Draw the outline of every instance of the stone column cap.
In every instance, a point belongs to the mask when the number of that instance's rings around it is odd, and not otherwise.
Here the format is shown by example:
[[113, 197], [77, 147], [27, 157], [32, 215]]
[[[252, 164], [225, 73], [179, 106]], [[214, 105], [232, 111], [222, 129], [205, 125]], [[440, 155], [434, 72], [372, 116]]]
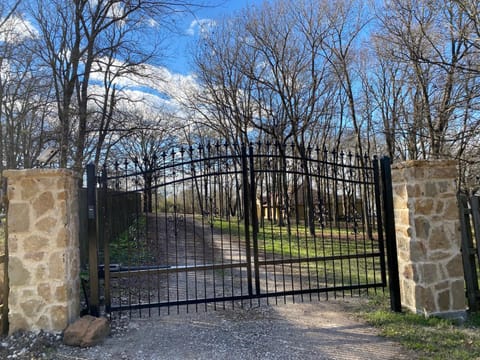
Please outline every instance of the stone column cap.
[[433, 159], [429, 160], [410, 160], [392, 163], [392, 169], [402, 169], [420, 167], [440, 167], [438, 166], [446, 167], [457, 166], [457, 161], [452, 159]]
[[33, 177], [40, 177], [61, 176], [70, 176], [76, 178], [80, 178], [80, 174], [73, 170], [61, 168], [54, 169], [48, 168], [31, 168], [33, 169], [11, 170], [3, 170], [2, 175], [4, 177], [12, 179], [18, 178]]

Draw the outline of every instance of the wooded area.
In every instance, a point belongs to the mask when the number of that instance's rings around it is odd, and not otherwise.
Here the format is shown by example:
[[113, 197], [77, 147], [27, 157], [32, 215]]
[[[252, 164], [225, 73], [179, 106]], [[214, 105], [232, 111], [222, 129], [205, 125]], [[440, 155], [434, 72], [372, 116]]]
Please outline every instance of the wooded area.
[[58, 165], [81, 170], [87, 161], [102, 165], [111, 153], [130, 158], [147, 159], [170, 146], [185, 146], [220, 140], [233, 144], [250, 142], [293, 143], [299, 154], [316, 147], [390, 156], [393, 160], [452, 158], [460, 162], [459, 187], [472, 187], [478, 184], [480, 72], [480, 5], [474, 0], [414, 0], [369, 1], [339, 0], [272, 1], [242, 11], [203, 28], [192, 51], [196, 83], [181, 89], [184, 95], [174, 99], [176, 108], [140, 107], [146, 100], [132, 97], [119, 79], [145, 79], [145, 84], [164, 81], [157, 66], [165, 55], [161, 42], [173, 28], [177, 14], [194, 10], [199, 4], [181, 0], [170, 2], [152, 0], [114, 1], [8, 0], [0, 5], [0, 169], [33, 167], [40, 151], [49, 145], [59, 150]]

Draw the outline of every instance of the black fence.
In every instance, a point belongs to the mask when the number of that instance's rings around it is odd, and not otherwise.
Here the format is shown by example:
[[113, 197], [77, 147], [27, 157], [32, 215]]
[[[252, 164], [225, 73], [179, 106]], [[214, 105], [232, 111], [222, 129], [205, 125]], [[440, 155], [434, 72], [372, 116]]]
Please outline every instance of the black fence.
[[478, 311], [480, 308], [480, 293], [478, 280], [480, 272], [480, 196], [469, 196], [464, 193], [459, 193], [457, 197], [458, 201], [460, 217], [462, 241], [462, 255], [468, 305], [471, 311]]
[[[100, 181], [103, 195], [99, 197], [96, 225], [99, 241], [90, 243], [100, 247], [99, 273], [107, 311], [124, 311], [142, 316], [157, 311], [185, 308], [197, 310], [201, 306], [244, 306], [263, 301], [270, 303], [327, 298], [331, 296], [358, 296], [387, 287], [387, 278], [382, 187], [378, 160], [359, 155], [331, 152], [321, 149], [298, 149], [292, 145], [255, 144], [249, 146], [217, 144], [196, 148], [180, 149], [147, 158], [105, 166]], [[387, 238], [395, 249], [395, 238], [391, 233]], [[381, 168], [389, 167], [388, 160]], [[392, 213], [388, 225], [393, 221]]]
[[[134, 223], [138, 212], [137, 208], [141, 202], [141, 194], [137, 193], [133, 193], [123, 196], [118, 196], [123, 194], [117, 191], [109, 189], [105, 192], [98, 189], [96, 191], [96, 202], [100, 204], [108, 204], [108, 206], [103, 206], [99, 207], [98, 218], [103, 219], [105, 215], [101, 211], [107, 207], [112, 212], [108, 215], [112, 218], [111, 232], [110, 237], [117, 237]], [[79, 208], [80, 214], [79, 221], [80, 235], [79, 233], [81, 268], [82, 270], [86, 270], [88, 266], [89, 241], [88, 236], [88, 209], [87, 188], [81, 188], [79, 194]], [[103, 259], [103, 253], [104, 245], [102, 236], [104, 232], [100, 230], [98, 241], [99, 256]]]

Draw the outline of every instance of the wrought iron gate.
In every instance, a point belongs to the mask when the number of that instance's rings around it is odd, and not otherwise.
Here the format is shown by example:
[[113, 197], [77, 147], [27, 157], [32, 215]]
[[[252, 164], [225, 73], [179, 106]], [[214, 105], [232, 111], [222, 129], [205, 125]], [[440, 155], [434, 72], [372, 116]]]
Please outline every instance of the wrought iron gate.
[[[107, 312], [124, 311], [141, 315], [183, 308], [195, 310], [206, 304], [240, 306], [259, 301], [283, 302], [342, 295], [360, 295], [372, 289], [384, 288], [387, 283], [383, 201], [378, 160], [356, 155], [309, 148], [300, 151], [292, 145], [258, 144], [247, 146], [217, 143], [195, 148], [182, 148], [166, 153], [104, 166], [96, 199], [90, 200], [91, 245], [98, 248], [99, 274]], [[90, 301], [95, 313], [99, 304], [93, 296]], [[97, 276], [91, 265], [90, 278]], [[90, 166], [90, 179], [95, 178]], [[388, 160], [384, 168], [389, 170]], [[99, 287], [94, 280], [92, 286]]]

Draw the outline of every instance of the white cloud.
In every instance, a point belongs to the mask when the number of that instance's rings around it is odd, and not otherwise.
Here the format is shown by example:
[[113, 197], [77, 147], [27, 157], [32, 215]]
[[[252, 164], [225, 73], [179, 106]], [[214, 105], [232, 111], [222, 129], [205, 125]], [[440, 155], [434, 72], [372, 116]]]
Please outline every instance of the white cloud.
[[[164, 67], [149, 65], [141, 67], [141, 74], [127, 74], [115, 78], [115, 83], [117, 86], [117, 90], [121, 90], [128, 98], [141, 107], [153, 109], [162, 109], [181, 116], [183, 107], [182, 104], [187, 102], [197, 90], [198, 86], [193, 75], [184, 75], [173, 73]], [[103, 75], [98, 68], [92, 73], [91, 80], [95, 83], [91, 90], [95, 93], [102, 94], [101, 84], [103, 80]], [[117, 66], [121, 66], [121, 62], [118, 62]]]
[[37, 31], [32, 24], [32, 23], [25, 19], [16, 16], [12, 16], [3, 23], [4, 19], [0, 19], [0, 23], [2, 26], [0, 29], [0, 41], [10, 43], [14, 43], [22, 41], [28, 38], [39, 36]]
[[208, 32], [210, 29], [216, 26], [216, 24], [215, 20], [209, 19], [201, 19], [197, 20], [193, 20], [190, 25], [186, 32], [187, 35], [193, 36], [198, 32], [201, 34]]
[[151, 18], [149, 19], [148, 20], [148, 25], [153, 28], [155, 28], [159, 27], [159, 24], [155, 19]]

